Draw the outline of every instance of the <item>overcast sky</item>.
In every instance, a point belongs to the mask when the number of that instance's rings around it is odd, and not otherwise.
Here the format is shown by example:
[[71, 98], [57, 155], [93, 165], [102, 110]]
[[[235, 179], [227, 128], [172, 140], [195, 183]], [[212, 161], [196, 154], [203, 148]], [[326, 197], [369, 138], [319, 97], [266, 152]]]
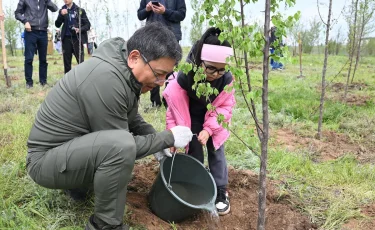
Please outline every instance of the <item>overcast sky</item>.
[[[101, 35], [102, 39], [108, 38], [110, 33], [112, 37], [117, 36], [128, 38], [133, 33], [135, 29], [140, 27], [141, 24], [137, 17], [137, 10], [139, 7], [139, 0], [108, 0], [108, 7], [111, 15], [121, 15], [116, 19], [112, 19], [113, 23], [113, 28], [110, 30], [105, 26], [104, 11], [100, 9], [103, 7], [99, 5], [98, 18], [100, 19], [92, 19], [95, 17], [93, 8], [96, 7], [94, 2], [100, 2], [100, 0], [73, 0], [77, 4], [81, 3], [82, 7], [87, 9], [91, 23], [96, 25], [95, 26]], [[315, 17], [319, 18], [318, 8], [316, 0], [296, 0], [297, 3], [294, 7], [286, 9], [282, 3], [280, 10], [285, 16], [293, 14], [300, 10], [302, 22], [306, 24]], [[333, 27], [332, 34], [334, 35], [339, 27], [341, 27], [341, 34], [347, 34], [347, 26], [344, 17], [341, 13], [344, 7], [351, 2], [348, 0], [333, 0], [333, 18], [338, 20], [337, 24]], [[257, 22], [262, 23], [264, 19], [264, 15], [263, 15], [265, 0], [261, 0], [256, 3], [249, 4], [245, 9], [246, 19], [249, 22]], [[190, 45], [189, 36], [190, 27], [191, 23], [191, 19], [193, 12], [190, 4], [190, 0], [185, 0], [187, 7], [187, 14], [185, 19], [182, 24], [183, 30], [183, 38], [181, 42], [182, 45]], [[326, 20], [328, 12], [328, 0], [319, 0], [321, 14], [324, 20]], [[16, 8], [18, 0], [3, 0], [4, 8], [11, 6], [13, 10]], [[59, 9], [64, 4], [63, 0], [52, 0], [57, 3]], [[55, 20], [58, 14], [50, 14], [50, 18]]]

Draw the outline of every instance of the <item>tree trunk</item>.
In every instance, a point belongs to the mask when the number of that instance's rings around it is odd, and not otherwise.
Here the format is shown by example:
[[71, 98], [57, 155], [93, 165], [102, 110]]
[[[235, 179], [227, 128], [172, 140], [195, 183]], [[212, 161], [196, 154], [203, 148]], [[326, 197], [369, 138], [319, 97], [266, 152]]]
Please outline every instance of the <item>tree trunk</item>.
[[358, 43], [357, 50], [355, 65], [353, 72], [352, 78], [351, 79], [351, 83], [353, 83], [353, 82], [357, 68], [359, 63], [360, 53], [361, 48], [362, 38], [364, 31], [366, 23], [365, 22], [365, 12], [362, 12], [362, 19], [361, 24], [362, 22], [361, 29]]
[[352, 43], [350, 53], [350, 62], [347, 76], [347, 80], [345, 88], [344, 96], [344, 100], [346, 100], [347, 92], [348, 92], [348, 88], [350, 77], [353, 60], [354, 53], [355, 51], [354, 47], [355, 47], [357, 25], [357, 21], [358, 5], [359, 0], [356, 0], [355, 7], [355, 11], [354, 24], [352, 36]]
[[[11, 87], [11, 80], [9, 76], [8, 77], [7, 66], [7, 58], [6, 54], [5, 39], [4, 21], [0, 21], [1, 37], [2, 49], [3, 67], [4, 71], [4, 75], [7, 87]], [[2, 2], [2, 0], [0, 0], [0, 13], [3, 13]]]
[[259, 186], [258, 209], [258, 217], [257, 230], [265, 230], [266, 208], [266, 183], [268, 144], [269, 117], [268, 116], [268, 85], [269, 63], [269, 50], [270, 44], [269, 40], [270, 20], [270, 0], [265, 0], [265, 16], [264, 33], [265, 43], [263, 51], [263, 77], [262, 100], [263, 126], [263, 130], [261, 142], [261, 160], [260, 167]]
[[322, 135], [321, 131], [322, 127], [322, 123], [324, 106], [324, 99], [325, 95], [326, 83], [325, 79], [327, 67], [328, 55], [329, 32], [330, 30], [331, 20], [332, 0], [330, 0], [329, 6], [328, 19], [326, 25], [326, 37], [324, 55], [324, 61], [322, 73], [322, 88], [320, 102], [320, 109], [318, 127], [318, 139], [321, 139]]

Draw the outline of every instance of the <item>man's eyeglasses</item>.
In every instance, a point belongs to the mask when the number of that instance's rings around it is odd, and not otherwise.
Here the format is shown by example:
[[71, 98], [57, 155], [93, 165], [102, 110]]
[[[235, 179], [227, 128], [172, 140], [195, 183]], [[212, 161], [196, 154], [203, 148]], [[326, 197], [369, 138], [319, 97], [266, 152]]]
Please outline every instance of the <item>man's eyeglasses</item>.
[[167, 81], [167, 79], [163, 79], [158, 77], [158, 75], [153, 69], [146, 58], [143, 54], [140, 54], [144, 61], [149, 67], [152, 71], [155, 77], [156, 77], [156, 81], [153, 82], [156, 83], [163, 83]]
[[204, 61], [202, 61], [203, 64], [205, 68], [206, 73], [211, 74], [215, 74], [213, 73], [217, 72], [219, 76], [224, 75], [226, 72], [225, 68], [218, 69], [215, 67], [210, 65], [206, 65]]

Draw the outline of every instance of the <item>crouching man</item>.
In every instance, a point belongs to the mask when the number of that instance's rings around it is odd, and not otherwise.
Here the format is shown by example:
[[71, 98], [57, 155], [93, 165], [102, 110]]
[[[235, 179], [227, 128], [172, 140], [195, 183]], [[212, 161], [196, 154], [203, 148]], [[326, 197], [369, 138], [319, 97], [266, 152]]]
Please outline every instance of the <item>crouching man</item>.
[[181, 59], [181, 48], [175, 39], [164, 39], [175, 36], [170, 30], [159, 23], [151, 23], [135, 32], [127, 42], [120, 38], [110, 39], [102, 43], [91, 58], [66, 74], [53, 88], [46, 97], [39, 110], [29, 136], [28, 143], [27, 170], [32, 179], [38, 184], [46, 188], [70, 190], [73, 195], [75, 190], [87, 188], [93, 184], [95, 196], [95, 211], [86, 225], [86, 229], [128, 229], [123, 224], [123, 219], [127, 188], [136, 159], [152, 154], [170, 156], [169, 147], [184, 147], [192, 140], [192, 134], [189, 128], [183, 126], [179, 126], [157, 133], [152, 126], [144, 121], [138, 112], [138, 105], [140, 94], [146, 92], [159, 85], [163, 85], [166, 76]]

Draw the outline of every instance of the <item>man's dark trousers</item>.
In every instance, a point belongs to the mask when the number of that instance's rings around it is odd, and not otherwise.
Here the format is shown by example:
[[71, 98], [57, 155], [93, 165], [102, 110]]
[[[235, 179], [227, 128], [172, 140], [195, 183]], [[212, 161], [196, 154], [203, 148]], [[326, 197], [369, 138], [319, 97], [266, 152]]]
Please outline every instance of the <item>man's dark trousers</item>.
[[160, 86], [158, 85], [157, 87], [153, 88], [150, 92], [150, 99], [152, 103], [152, 106], [155, 106], [160, 107], [162, 103], [161, 104], [160, 90]]
[[47, 45], [48, 47], [47, 31], [33, 30], [29, 32], [25, 31], [25, 37], [24, 35], [25, 43], [25, 60], [24, 64], [25, 70], [25, 76], [26, 84], [33, 87], [33, 81], [32, 77], [33, 69], [33, 61], [36, 49], [38, 50], [39, 60], [39, 81], [41, 85], [47, 84], [47, 65], [48, 67], [47, 58]]
[[[72, 57], [73, 53], [74, 55], [78, 64], [79, 62], [79, 39], [75, 36], [69, 37], [67, 36], [63, 39], [62, 44], [63, 53], [64, 69], [64, 73], [66, 73], [70, 71], [71, 69]], [[84, 60], [84, 49], [82, 43], [81, 46], [81, 64]]]

